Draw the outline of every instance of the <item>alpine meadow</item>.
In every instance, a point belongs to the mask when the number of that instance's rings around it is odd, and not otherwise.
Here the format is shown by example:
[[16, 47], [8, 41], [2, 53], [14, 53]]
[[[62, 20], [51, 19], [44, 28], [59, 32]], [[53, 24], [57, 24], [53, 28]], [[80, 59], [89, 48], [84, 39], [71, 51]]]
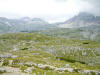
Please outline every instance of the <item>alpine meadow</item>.
[[0, 75], [100, 75], [100, 7], [100, 1], [98, 0], [0, 0]]

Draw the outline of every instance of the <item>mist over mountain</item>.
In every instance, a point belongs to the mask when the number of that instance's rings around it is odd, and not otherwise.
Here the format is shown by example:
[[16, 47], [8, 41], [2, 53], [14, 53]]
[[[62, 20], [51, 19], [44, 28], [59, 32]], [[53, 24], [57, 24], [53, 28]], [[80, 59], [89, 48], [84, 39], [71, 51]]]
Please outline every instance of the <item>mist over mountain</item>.
[[72, 29], [77, 28], [85, 28], [93, 30], [99, 30], [100, 26], [100, 16], [94, 16], [93, 14], [85, 12], [81, 12], [77, 15], [76, 15], [68, 20], [67, 20], [64, 22], [60, 22], [52, 24], [50, 24], [42, 19], [38, 18], [23, 17], [19, 19], [9, 19], [5, 17], [0, 17], [0, 33], [9, 32], [26, 32], [35, 31], [47, 29], [50, 29], [51, 27], [53, 28], [57, 27], [55, 28], [74, 28]]
[[100, 27], [100, 16], [95, 16], [92, 14], [85, 12], [80, 12], [79, 14], [75, 16], [64, 22], [57, 24], [61, 27], [66, 28], [71, 28], [84, 27], [88, 26], [99, 25]]
[[100, 7], [100, 0], [0, 0], [0, 75], [100, 75]]
[[28, 31], [41, 30], [42, 30], [49, 27], [51, 25], [49, 23], [39, 18], [34, 18], [24, 17], [20, 19], [9, 19], [4, 17], [0, 17], [0, 32], [19, 32], [24, 31], [22, 32]]

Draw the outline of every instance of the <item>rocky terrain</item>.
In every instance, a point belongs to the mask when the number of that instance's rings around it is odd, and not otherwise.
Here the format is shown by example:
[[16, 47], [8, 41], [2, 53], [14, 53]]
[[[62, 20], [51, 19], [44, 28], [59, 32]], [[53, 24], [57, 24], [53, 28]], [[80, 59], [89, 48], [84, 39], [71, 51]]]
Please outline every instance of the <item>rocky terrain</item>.
[[77, 40], [65, 39], [65, 38], [49, 36], [37, 33], [18, 33], [14, 34], [4, 34], [0, 35], [0, 71], [1, 75], [29, 75], [27, 74], [32, 75], [67, 75], [100, 75], [100, 60], [99, 62], [100, 56], [100, 50], [99, 52], [100, 46], [100, 42], [89, 41], [85, 40]]
[[100, 26], [100, 16], [95, 16], [92, 14], [84, 12], [80, 12], [79, 14], [75, 16], [64, 22], [60, 23], [58, 23], [59, 26], [65, 28], [76, 28], [89, 26], [93, 26], [97, 25]]
[[26, 17], [18, 19], [10, 19], [2, 17], [0, 17], [0, 75], [100, 75], [100, 32], [100, 18], [99, 16], [95, 16], [89, 13], [83, 12], [82, 12], [68, 20], [67, 21], [53, 24], [49, 24], [49, 23], [39, 18], [32, 18]]
[[37, 30], [38, 32], [38, 30], [42, 30], [46, 28], [50, 27], [50, 24], [39, 18], [32, 18], [26, 17], [18, 19], [9, 19], [4, 17], [0, 17], [0, 33], [11, 32], [25, 32]]

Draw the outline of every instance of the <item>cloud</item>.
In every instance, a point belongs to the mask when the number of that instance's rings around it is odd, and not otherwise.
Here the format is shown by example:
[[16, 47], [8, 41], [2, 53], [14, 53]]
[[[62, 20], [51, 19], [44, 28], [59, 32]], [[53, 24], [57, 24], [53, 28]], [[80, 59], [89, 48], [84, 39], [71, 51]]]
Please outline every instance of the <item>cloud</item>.
[[66, 13], [69, 12], [67, 13], [72, 12], [74, 11], [72, 11], [75, 6], [73, 2], [67, 1], [69, 2], [61, 3], [59, 1], [59, 3], [53, 0], [6, 0], [8, 1], [5, 0], [1, 2], [0, 3], [0, 10], [3, 11], [8, 12], [9, 11], [10, 12], [22, 14], [32, 13], [37, 14], [35, 13], [40, 14], [58, 14], [66, 12]]
[[87, 2], [91, 4], [93, 8], [88, 12], [90, 12], [98, 16], [100, 16], [100, 7], [99, 9], [100, 5], [100, 0], [87, 0]]
[[[17, 17], [22, 16], [38, 17], [44, 17], [42, 18], [48, 19], [48, 17], [51, 18], [57, 18], [55, 19], [59, 18], [59, 15], [62, 19], [64, 17], [65, 20], [65, 16], [63, 15], [66, 15], [66, 18], [73, 17], [71, 16], [75, 15], [80, 12], [83, 11], [91, 12], [97, 15], [100, 15], [99, 12], [100, 14], [100, 10], [98, 6], [100, 6], [99, 2], [100, 4], [100, 1], [98, 0], [0, 0], [0, 16], [15, 17], [16, 14]], [[14, 15], [11, 15], [12, 14]]]
[[73, 13], [78, 11], [79, 9], [76, 3], [71, 0], [71, 1], [64, 2], [60, 2], [53, 0], [3, 0], [5, 1], [1, 0], [0, 5], [0, 11], [4, 12], [15, 13], [23, 15], [25, 15], [29, 14], [27, 15], [32, 14], [68, 14]]

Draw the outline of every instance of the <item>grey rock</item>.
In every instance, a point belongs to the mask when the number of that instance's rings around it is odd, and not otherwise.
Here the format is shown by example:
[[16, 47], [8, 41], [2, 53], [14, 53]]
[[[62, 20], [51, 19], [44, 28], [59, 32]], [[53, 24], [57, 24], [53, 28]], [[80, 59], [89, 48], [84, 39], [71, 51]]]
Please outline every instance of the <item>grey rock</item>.
[[11, 53], [3, 53], [5, 54], [0, 54], [0, 58], [17, 58], [18, 56], [10, 54]]
[[12, 58], [17, 58], [19, 56], [14, 55], [12, 56], [10, 57]]
[[13, 64], [13, 60], [9, 60], [9, 65], [12, 65]]
[[32, 62], [28, 62], [24, 63], [24, 65], [29, 67], [33, 66], [37, 66], [37, 64]]
[[55, 71], [63, 71], [74, 72], [74, 69], [72, 68], [56, 68]]
[[90, 75], [100, 75], [100, 72], [96, 70], [86, 70], [78, 72], [80, 73], [84, 73]]
[[56, 68], [56, 67], [49, 65], [48, 65], [44, 64], [46, 65], [40, 64], [39, 63], [37, 67], [41, 69], [47, 69], [52, 70]]
[[27, 73], [32, 73], [32, 72], [34, 69], [34, 67], [29, 67], [25, 70], [23, 71]]
[[69, 64], [66, 64], [65, 67], [68, 68], [69, 66]]
[[13, 54], [7, 53], [3, 54], [0, 54], [0, 58], [10, 58], [12, 55]]
[[3, 68], [0, 68], [0, 73], [3, 73], [7, 71]]
[[89, 26], [98, 25], [99, 27], [100, 23], [100, 16], [96, 17], [92, 14], [90, 13], [84, 12], [80, 12], [79, 14], [64, 22], [60, 23], [57, 24], [61, 27], [70, 28], [84, 27]]

